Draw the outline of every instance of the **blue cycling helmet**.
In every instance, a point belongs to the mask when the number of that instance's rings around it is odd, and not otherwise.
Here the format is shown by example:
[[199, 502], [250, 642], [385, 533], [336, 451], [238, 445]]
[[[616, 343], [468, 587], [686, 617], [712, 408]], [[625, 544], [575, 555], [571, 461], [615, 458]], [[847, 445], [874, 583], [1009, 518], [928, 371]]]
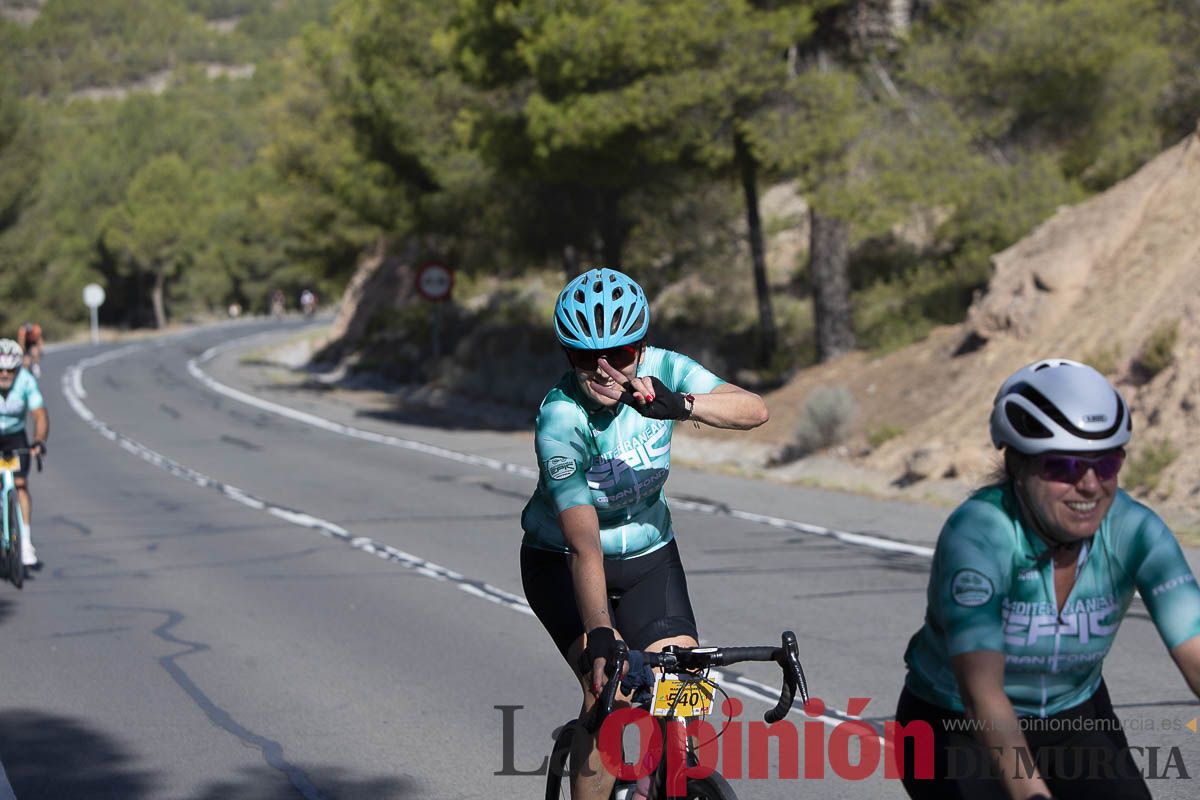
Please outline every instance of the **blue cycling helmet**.
[[562, 345], [571, 349], [599, 350], [634, 343], [644, 338], [649, 327], [649, 309], [645, 294], [637, 283], [621, 272], [606, 268], [591, 269], [570, 281], [561, 292], [556, 303], [554, 319], [555, 332]]

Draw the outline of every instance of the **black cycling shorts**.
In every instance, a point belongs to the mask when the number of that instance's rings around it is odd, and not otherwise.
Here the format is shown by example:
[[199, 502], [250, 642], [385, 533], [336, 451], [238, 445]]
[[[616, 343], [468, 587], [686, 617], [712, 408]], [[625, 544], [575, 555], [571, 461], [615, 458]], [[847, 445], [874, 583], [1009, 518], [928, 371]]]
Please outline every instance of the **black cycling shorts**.
[[[7, 450], [16, 449], [27, 449], [29, 445], [25, 429], [10, 434], [0, 435], [0, 455]], [[26, 452], [20, 456], [20, 471], [13, 474], [16, 477], [26, 477], [29, 471], [30, 461], [30, 455]]]
[[[616, 629], [631, 649], [640, 650], [658, 640], [685, 635], [698, 640], [696, 623], [676, 542], [672, 540], [666, 545], [648, 554], [625, 560], [605, 559], [605, 578], [610, 599], [609, 612]], [[578, 612], [567, 554], [521, 546], [521, 568], [524, 591], [531, 608], [553, 639], [565, 659], [568, 648], [585, 632]]]
[[[1140, 773], [1103, 681], [1088, 701], [1045, 718], [1021, 718], [1029, 754], [1016, 768], [1029, 775], [1027, 764], [1036, 766], [1057, 800], [1101, 800], [1114, 799], [1148, 800], [1152, 797]], [[899, 698], [896, 719], [902, 726], [919, 719], [931, 724], [933, 731], [933, 778], [920, 780], [914, 777], [915, 747], [913, 739], [905, 737], [896, 755], [903, 760], [902, 778], [905, 789], [912, 800], [1009, 800], [1000, 778], [993, 774], [990, 755], [972, 734], [962, 729], [963, 714], [925, 702], [905, 688]]]

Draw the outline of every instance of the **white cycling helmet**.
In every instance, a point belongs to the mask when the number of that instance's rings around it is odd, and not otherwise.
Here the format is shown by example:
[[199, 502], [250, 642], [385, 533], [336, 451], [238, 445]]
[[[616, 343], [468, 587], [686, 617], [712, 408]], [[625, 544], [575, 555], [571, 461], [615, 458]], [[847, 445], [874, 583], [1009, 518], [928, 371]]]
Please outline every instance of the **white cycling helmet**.
[[21, 366], [23, 359], [23, 350], [15, 340], [5, 338], [0, 340], [0, 369], [14, 370]]
[[997, 449], [1008, 446], [1028, 456], [1052, 451], [1098, 452], [1124, 446], [1132, 435], [1129, 409], [1122, 397], [1104, 376], [1090, 366], [1068, 359], [1045, 359], [1031, 364], [1017, 371], [1005, 381], [996, 396], [990, 420], [990, 431], [993, 444]]

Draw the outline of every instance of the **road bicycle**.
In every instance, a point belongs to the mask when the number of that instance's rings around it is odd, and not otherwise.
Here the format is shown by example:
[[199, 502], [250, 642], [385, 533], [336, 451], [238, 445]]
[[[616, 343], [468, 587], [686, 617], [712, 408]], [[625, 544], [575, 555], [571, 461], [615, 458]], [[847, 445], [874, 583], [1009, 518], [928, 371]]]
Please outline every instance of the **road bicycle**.
[[[22, 556], [22, 540], [20, 534], [21, 527], [24, 523], [15, 485], [14, 474], [20, 470], [20, 456], [31, 452], [26, 447], [0, 453], [0, 576], [7, 577], [19, 590], [23, 586], [25, 571]], [[36, 458], [38, 472], [42, 471], [42, 459], [40, 453]]]
[[[658, 724], [662, 742], [669, 742], [671, 722], [684, 723], [710, 714], [716, 692], [722, 691], [710, 674], [710, 668], [751, 661], [774, 662], [780, 666], [783, 678], [780, 698], [776, 706], [763, 716], [768, 724], [784, 719], [798, 693], [802, 704], [808, 701], [808, 689], [799, 657], [797, 639], [792, 631], [784, 631], [781, 646], [681, 648], [667, 645], [661, 653], [642, 652], [632, 656], [620, 641], [611, 666], [611, 675], [620, 675], [629, 661], [641, 660], [645, 667], [660, 670], [651, 676], [641, 677], [632, 669], [624, 680], [608, 679], [589, 719], [583, 720], [583, 729], [593, 736], [612, 710], [618, 684], [628, 693], [633, 692], [632, 706], [647, 711]], [[569, 779], [574, 767], [568, 763], [573, 739], [581, 720], [572, 720], [558, 730], [550, 757], [545, 800], [565, 800], [570, 797]], [[685, 798], [689, 800], [736, 800], [735, 791], [716, 770], [704, 777], [687, 777]], [[649, 776], [649, 786], [642, 784], [651, 800], [667, 799], [668, 758], [662, 757]], [[635, 797], [636, 782], [618, 779], [610, 796], [610, 800], [624, 800]], [[700, 761], [697, 750], [705, 744], [688, 737], [684, 746], [688, 766], [696, 766]]]

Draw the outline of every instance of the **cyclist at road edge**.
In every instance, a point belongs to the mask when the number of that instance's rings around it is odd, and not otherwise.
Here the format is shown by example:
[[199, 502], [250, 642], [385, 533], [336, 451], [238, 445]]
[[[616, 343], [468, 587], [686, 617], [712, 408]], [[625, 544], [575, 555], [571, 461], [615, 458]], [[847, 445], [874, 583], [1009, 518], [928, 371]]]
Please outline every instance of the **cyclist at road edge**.
[[[22, 367], [24, 354], [17, 342], [10, 339], [0, 339], [0, 451], [28, 448], [30, 452], [20, 456], [20, 470], [13, 475], [24, 523], [20, 531], [24, 566], [37, 567], [39, 563], [31, 538], [31, 497], [28, 486], [30, 455], [39, 456], [45, 453], [49, 427], [48, 414], [36, 380], [30, 372]], [[25, 428], [27, 416], [32, 416], [35, 428], [33, 443], [28, 442]]]
[[1003, 451], [1003, 472], [952, 512], [938, 538], [929, 581], [925, 625], [912, 637], [905, 655], [908, 673], [895, 716], [903, 726], [920, 719], [933, 726], [934, 779], [915, 779], [913, 747], [897, 748], [907, 790], [911, 798], [1014, 798], [1150, 798], [1100, 672], [1136, 588], [1169, 652], [1191, 690], [1200, 698], [1200, 590], [1176, 539], [1158, 515], [1117, 487], [1132, 428], [1128, 405], [1106, 378], [1090, 366], [1064, 359], [1046, 359], [1021, 368], [1004, 382], [994, 400], [990, 421], [992, 444]]

